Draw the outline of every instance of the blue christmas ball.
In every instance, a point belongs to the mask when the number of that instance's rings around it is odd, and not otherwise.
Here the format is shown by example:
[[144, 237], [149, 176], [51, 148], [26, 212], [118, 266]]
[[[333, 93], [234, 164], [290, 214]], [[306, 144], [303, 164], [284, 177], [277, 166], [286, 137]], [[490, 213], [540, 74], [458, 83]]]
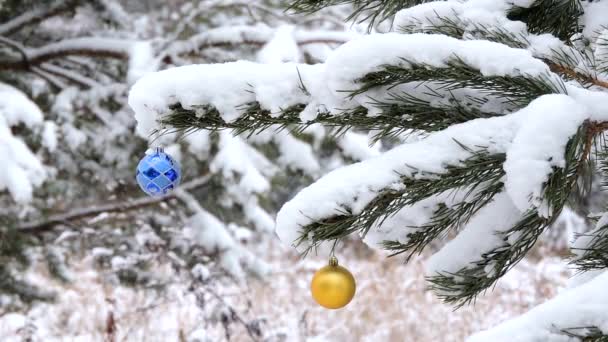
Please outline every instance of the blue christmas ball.
[[157, 149], [154, 153], [147, 155], [141, 159], [137, 167], [136, 174], [136, 179], [141, 189], [147, 194], [151, 196], [161, 196], [166, 194], [179, 185], [181, 177], [181, 171], [178, 163], [161, 149]]

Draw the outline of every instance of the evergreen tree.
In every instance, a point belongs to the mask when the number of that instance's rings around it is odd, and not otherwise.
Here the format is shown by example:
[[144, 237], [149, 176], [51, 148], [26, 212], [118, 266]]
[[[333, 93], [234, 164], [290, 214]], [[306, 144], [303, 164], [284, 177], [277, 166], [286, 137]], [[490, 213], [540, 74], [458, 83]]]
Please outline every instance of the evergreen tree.
[[392, 20], [391, 33], [373, 33], [352, 40], [331, 53], [324, 64], [308, 65], [288, 63], [268, 66], [249, 62], [188, 66], [145, 76], [132, 87], [129, 101], [136, 114], [141, 135], [165, 132], [232, 129], [241, 134], [253, 135], [277, 125], [296, 133], [318, 123], [342, 133], [353, 129], [371, 131], [374, 140], [395, 141], [401, 144], [378, 157], [335, 170], [303, 190], [283, 206], [277, 216], [276, 229], [280, 239], [304, 252], [339, 253], [338, 241], [357, 233], [369, 244], [409, 258], [443, 236], [454, 235], [426, 262], [430, 288], [447, 302], [459, 306], [468, 304], [493, 285], [524, 257], [567, 206], [584, 215], [591, 229], [573, 242], [571, 264], [584, 274], [577, 286], [519, 318], [472, 337], [472, 341], [522, 340], [531, 341], [574, 338], [596, 341], [608, 340], [608, 298], [605, 289], [608, 285], [607, 220], [605, 205], [593, 213], [586, 204], [595, 180], [606, 181], [608, 150], [604, 139], [608, 124], [608, 1], [569, 0], [419, 1], [403, 0], [297, 0], [290, 7], [309, 14], [331, 5], [350, 4], [355, 8], [350, 17], [368, 23], [371, 31], [382, 30], [381, 21]]

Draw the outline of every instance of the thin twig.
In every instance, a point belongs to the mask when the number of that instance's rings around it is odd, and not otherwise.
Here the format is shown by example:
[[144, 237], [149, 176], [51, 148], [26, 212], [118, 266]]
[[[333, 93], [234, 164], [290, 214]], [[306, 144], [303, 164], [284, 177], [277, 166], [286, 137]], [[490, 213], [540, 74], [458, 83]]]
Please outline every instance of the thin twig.
[[219, 301], [226, 307], [229, 309], [238, 322], [242, 324], [245, 328], [250, 338], [254, 341], [258, 341], [258, 338], [250, 326], [237, 312], [234, 308], [225, 301], [223, 297], [219, 295], [219, 294], [209, 287], [202, 287], [209, 293]]
[[570, 77], [583, 83], [587, 83], [595, 85], [604, 88], [608, 88], [608, 82], [602, 81], [596, 78], [579, 72], [558, 64], [549, 62], [547, 63], [551, 70], [556, 73], [561, 73]]

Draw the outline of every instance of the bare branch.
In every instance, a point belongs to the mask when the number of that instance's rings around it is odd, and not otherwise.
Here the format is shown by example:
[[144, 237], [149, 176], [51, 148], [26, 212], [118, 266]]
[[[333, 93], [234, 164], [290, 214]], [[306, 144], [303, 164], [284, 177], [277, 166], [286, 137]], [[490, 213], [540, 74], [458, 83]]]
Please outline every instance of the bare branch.
[[[63, 214], [52, 215], [43, 220], [39, 221], [27, 222], [19, 226], [17, 230], [23, 233], [31, 233], [35, 234], [44, 232], [52, 229], [55, 225], [96, 215], [107, 212], [116, 212], [132, 210], [152, 205], [172, 199], [176, 196], [175, 191], [166, 195], [159, 197], [142, 197], [122, 202], [86, 208], [79, 208]], [[208, 174], [189, 182], [185, 183], [176, 189], [190, 190], [195, 189], [207, 183], [212, 176]]]

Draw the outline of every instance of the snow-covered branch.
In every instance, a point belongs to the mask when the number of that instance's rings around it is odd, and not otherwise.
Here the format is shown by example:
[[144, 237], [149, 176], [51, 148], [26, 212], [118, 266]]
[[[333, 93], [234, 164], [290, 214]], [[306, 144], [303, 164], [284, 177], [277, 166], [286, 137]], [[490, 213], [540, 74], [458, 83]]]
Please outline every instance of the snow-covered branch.
[[[373, 87], [386, 86], [394, 90], [388, 94], [400, 95], [402, 91], [419, 100], [436, 103], [456, 93], [457, 88], [478, 88], [486, 77], [495, 77], [492, 81], [498, 88], [502, 77], [508, 76], [521, 79], [521, 85], [528, 88], [524, 91], [519, 87], [519, 94], [510, 89], [513, 97], [522, 97], [521, 102], [526, 103], [537, 94], [565, 92], [562, 81], [542, 62], [533, 58], [528, 51], [509, 48], [501, 44], [479, 41], [461, 41], [444, 36], [384, 34], [368, 36], [353, 40], [337, 49], [323, 65], [258, 65], [246, 62], [217, 65], [198, 65], [172, 69], [149, 75], [136, 84], [131, 91], [130, 101], [139, 122], [138, 129], [145, 136], [160, 127], [164, 116], [171, 113], [171, 106], [178, 105], [186, 109], [197, 109], [190, 116], [201, 118], [201, 128], [218, 120], [205, 122], [205, 110], [209, 110], [208, 116], [217, 115], [227, 126], [252, 113], [243, 105], [256, 103], [271, 122], [278, 123], [276, 119], [289, 117], [289, 123], [306, 123], [328, 113], [339, 118], [345, 111], [362, 108], [376, 118], [382, 111], [373, 101], [387, 100], [386, 87], [373, 92]], [[456, 64], [462, 65], [462, 74], [473, 73], [479, 75], [479, 84], [460, 82], [444, 72]], [[499, 112], [507, 110], [513, 101], [492, 100], [483, 106]], [[412, 69], [422, 73], [434, 68], [437, 72], [432, 75], [414, 75]], [[400, 70], [386, 70], [390, 77], [382, 73], [385, 65], [394, 65]], [[441, 95], [434, 97], [428, 95], [427, 88]], [[406, 89], [394, 87], [406, 83], [412, 84]], [[491, 99], [494, 92], [489, 90], [484, 96]], [[467, 98], [470, 92], [464, 90], [460, 95]], [[169, 88], [168, 79], [178, 82]], [[503, 62], [504, 56], [511, 56], [508, 63]], [[417, 51], [429, 51], [422, 56]], [[437, 41], [430, 44], [431, 37]], [[209, 88], [212, 82], [217, 85]]]
[[[608, 296], [605, 290], [608, 285], [608, 272], [605, 272], [592, 280], [575, 288], [566, 290], [557, 297], [534, 308], [525, 314], [485, 331], [473, 335], [466, 341], [476, 342], [494, 341], [498, 342], [517, 341], [570, 341], [569, 334], [578, 331], [582, 341], [586, 339], [585, 332], [591, 332], [593, 328], [606, 331], [606, 322], [608, 322]], [[601, 334], [598, 341], [602, 340], [607, 335]]]
[[131, 49], [138, 42], [120, 39], [109, 38], [84, 37], [80, 38], [68, 39], [53, 43], [37, 48], [25, 48], [25, 58], [15, 61], [6, 61], [0, 64], [0, 69], [26, 69], [33, 65], [38, 65], [53, 59], [68, 56], [81, 56], [126, 59], [130, 56]]
[[[11, 127], [22, 124], [31, 129], [38, 127], [39, 129], [43, 124], [43, 115], [37, 105], [28, 99], [26, 95], [14, 87], [0, 83], [0, 154], [3, 158], [3, 167], [0, 173], [0, 190], [8, 189], [15, 200], [23, 203], [31, 200], [34, 187], [39, 185], [47, 178], [47, 173], [43, 165], [22, 139], [13, 134]], [[46, 140], [45, 144], [50, 145], [56, 142]]]
[[[244, 45], [249, 45], [261, 47], [272, 39], [278, 29], [262, 24], [257, 25], [244, 25], [214, 28], [194, 35], [185, 40], [176, 41], [170, 43], [161, 55], [167, 57], [174, 56], [216, 47], [226, 47]], [[294, 31], [293, 38], [297, 45], [302, 46], [317, 44], [331, 44], [340, 45], [356, 37], [356, 33], [344, 31], [304, 30], [299, 29]]]
[[78, 1], [72, 0], [66, 1], [57, 1], [52, 4], [45, 7], [41, 7], [26, 12], [5, 23], [0, 24], [0, 35], [9, 35], [27, 25], [31, 25], [39, 22], [47, 18], [54, 16], [71, 9], [77, 5]]

